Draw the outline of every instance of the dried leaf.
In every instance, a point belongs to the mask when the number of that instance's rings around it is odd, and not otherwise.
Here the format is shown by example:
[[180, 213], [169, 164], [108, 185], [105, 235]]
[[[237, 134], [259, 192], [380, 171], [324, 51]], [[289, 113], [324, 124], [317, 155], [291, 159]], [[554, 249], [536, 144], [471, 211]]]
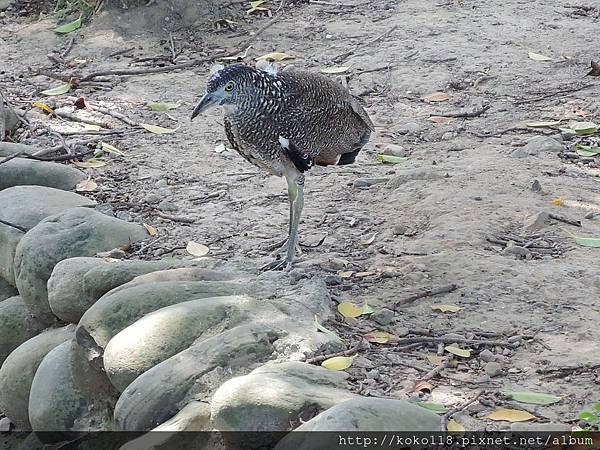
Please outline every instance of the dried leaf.
[[343, 317], [350, 317], [354, 318], [358, 317], [363, 314], [363, 308], [348, 302], [343, 302], [338, 305], [337, 309]]
[[181, 106], [181, 103], [177, 102], [178, 103], [158, 102], [148, 102], [147, 105], [152, 111], [160, 112], [164, 112], [175, 109]]
[[446, 345], [445, 350], [457, 356], [467, 358], [471, 356], [471, 351], [468, 349], [462, 349], [458, 347], [451, 346], [447, 346]]
[[434, 93], [424, 96], [421, 97], [421, 100], [428, 102], [441, 102], [446, 101], [450, 98], [448, 94], [444, 92], [434, 92]]
[[333, 66], [331, 67], [325, 67], [320, 69], [320, 72], [324, 74], [340, 74], [348, 71], [351, 67], [352, 66]]
[[361, 244], [365, 246], [369, 246], [370, 245], [374, 242], [376, 237], [378, 233], [376, 232], [369, 238], [365, 240], [361, 240]]
[[114, 154], [120, 156], [125, 156], [124, 152], [111, 145], [104, 142], [101, 142], [101, 149], [105, 152]]
[[70, 91], [71, 87], [70, 83], [66, 83], [59, 86], [47, 90], [41, 91], [41, 94], [48, 96], [55, 96], [64, 94]]
[[367, 333], [363, 336], [368, 342], [377, 343], [383, 344], [397, 341], [398, 337], [388, 332], [382, 331], [374, 331]]
[[514, 400], [524, 403], [540, 405], [548, 405], [553, 404], [559, 402], [562, 398], [560, 397], [542, 393], [538, 393], [521, 391], [515, 391], [513, 392], [506, 392], [505, 395], [510, 396]]
[[526, 411], [511, 409], [498, 409], [487, 416], [488, 419], [496, 421], [520, 422], [534, 419], [537, 418], [530, 413]]
[[55, 33], [64, 34], [72, 32], [80, 28], [82, 24], [82, 20], [80, 16], [79, 18], [74, 21], [71, 22], [58, 27], [53, 30]]
[[586, 74], [588, 76], [600, 76], [600, 64], [596, 62], [592, 61], [591, 62], [591, 71]]
[[447, 422], [447, 431], [452, 432], [459, 432], [461, 433], [466, 431], [464, 427], [454, 419], [452, 419]]
[[295, 56], [280, 52], [272, 52], [255, 58], [256, 61], [280, 61], [288, 59], [293, 59], [296, 57]]
[[326, 360], [321, 363], [321, 366], [327, 369], [337, 371], [341, 371], [346, 369], [351, 366], [354, 359], [353, 357], [336, 356], [338, 357], [333, 357]]
[[530, 59], [537, 61], [552, 61], [552, 58], [549, 57], [544, 55], [532, 52], [529, 52], [528, 55]]
[[397, 164], [401, 162], [406, 161], [409, 157], [393, 156], [394, 155], [377, 154], [376, 159], [384, 163], [393, 164]]
[[74, 161], [73, 164], [78, 167], [85, 168], [97, 168], [105, 166], [107, 163], [106, 161], [92, 158], [86, 161]]
[[413, 392], [424, 392], [429, 393], [434, 389], [433, 385], [425, 381], [419, 381], [413, 388]]
[[563, 199], [559, 197], [560, 198], [556, 198], [552, 200], [551, 199], [551, 203], [556, 206], [565, 206], [564, 200]]
[[202, 244], [198, 243], [194, 241], [189, 241], [186, 247], [186, 251], [192, 256], [201, 257], [205, 256], [209, 253], [210, 249], [206, 246]]
[[454, 305], [440, 304], [436, 304], [438, 305], [432, 305], [431, 307], [433, 311], [439, 311], [443, 313], [455, 313], [461, 310], [462, 308], [458, 306]]
[[81, 124], [85, 130], [92, 131], [101, 131], [102, 129], [102, 127], [98, 125], [83, 123]]
[[598, 130], [598, 125], [592, 122], [574, 122], [570, 124], [570, 129], [578, 135], [588, 135], [595, 134]]
[[250, 1], [250, 8], [251, 9], [247, 10], [247, 14], [250, 14], [256, 11], [267, 11], [270, 9], [267, 7], [261, 5], [266, 4], [266, 0], [257, 0], [255, 1]]
[[438, 414], [443, 414], [447, 412], [448, 411], [446, 407], [444, 405], [436, 403], [430, 402], [416, 402], [417, 405], [421, 407], [432, 411]]
[[176, 132], [180, 127], [175, 128], [177, 129], [172, 129], [164, 128], [159, 126], [148, 124], [140, 124], [143, 128], [152, 133], [157, 134], [168, 134]]
[[77, 184], [75, 190], [78, 192], [91, 192], [97, 189], [97, 183], [93, 180], [91, 178], [87, 178], [89, 179], [84, 180]]
[[554, 127], [559, 126], [561, 122], [560, 120], [558, 121], [546, 121], [532, 122], [525, 124], [529, 127], [535, 128]]
[[436, 355], [426, 355], [426, 359], [433, 365], [436, 366], [441, 365], [444, 361], [444, 357]]
[[74, 106], [78, 109], [88, 109], [89, 107], [84, 97], [80, 97], [74, 102]]
[[433, 123], [442, 124], [446, 124], [450, 123], [455, 120], [455, 119], [451, 117], [437, 116], [431, 116], [427, 119]]
[[144, 228], [145, 228], [150, 236], [156, 236], [158, 233], [157, 229], [151, 225], [144, 223], [143, 224]]
[[348, 278], [352, 277], [352, 276], [354, 272], [352, 271], [342, 271], [337, 274], [342, 278]]
[[329, 330], [319, 323], [317, 314], [316, 316], [315, 314], [314, 319], [314, 320], [317, 330], [325, 333], [332, 337], [336, 340], [342, 343], [344, 342], [342, 338], [340, 338], [337, 334], [332, 331]]
[[53, 114], [54, 112], [54, 110], [50, 107], [44, 103], [40, 102], [32, 102], [32, 106], [33, 106], [40, 109], [49, 114]]

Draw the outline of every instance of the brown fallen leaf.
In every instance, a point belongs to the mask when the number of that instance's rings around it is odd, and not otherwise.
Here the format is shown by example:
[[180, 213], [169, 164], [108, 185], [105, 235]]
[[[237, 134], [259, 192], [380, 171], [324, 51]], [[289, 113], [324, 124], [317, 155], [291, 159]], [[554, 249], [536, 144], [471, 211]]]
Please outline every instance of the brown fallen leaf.
[[433, 385], [425, 381], [421, 381], [421, 382], [416, 383], [414, 387], [413, 388], [413, 392], [420, 392], [429, 393], [434, 389]]
[[78, 109], [89, 109], [89, 106], [86, 101], [84, 97], [83, 96], [74, 101], [74, 106]]
[[434, 93], [424, 96], [421, 97], [421, 100], [428, 102], [439, 102], [446, 101], [450, 98], [448, 94], [444, 92], [434, 92]]
[[372, 331], [366, 334], [362, 337], [369, 342], [376, 343], [384, 344], [386, 343], [398, 341], [398, 337], [390, 333], [383, 331]]
[[593, 61], [591, 61], [591, 68], [590, 72], [587, 73], [586, 76], [600, 76], [600, 63]]
[[157, 229], [151, 225], [144, 223], [143, 224], [144, 228], [145, 228], [150, 236], [156, 236], [158, 233]]
[[431, 116], [427, 119], [430, 121], [434, 123], [441, 124], [446, 124], [451, 123], [454, 119], [455, 118], [440, 116]]

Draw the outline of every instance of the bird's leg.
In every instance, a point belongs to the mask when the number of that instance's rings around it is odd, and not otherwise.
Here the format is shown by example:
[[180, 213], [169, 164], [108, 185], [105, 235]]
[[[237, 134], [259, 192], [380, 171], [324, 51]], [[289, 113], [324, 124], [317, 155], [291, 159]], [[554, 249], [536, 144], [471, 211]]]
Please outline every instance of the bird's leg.
[[277, 260], [263, 267], [263, 270], [276, 270], [280, 269], [291, 270], [293, 261], [298, 245], [298, 226], [304, 202], [303, 190], [304, 188], [304, 176], [300, 175], [295, 177], [286, 176], [288, 187], [288, 193], [290, 205], [290, 213], [288, 238], [286, 244], [286, 257], [282, 260]]

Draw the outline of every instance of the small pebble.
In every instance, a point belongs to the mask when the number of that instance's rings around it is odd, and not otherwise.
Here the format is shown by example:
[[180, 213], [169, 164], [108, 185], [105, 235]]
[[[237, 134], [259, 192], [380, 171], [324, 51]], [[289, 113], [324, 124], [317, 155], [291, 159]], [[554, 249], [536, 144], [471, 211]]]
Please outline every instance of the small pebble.
[[324, 278], [324, 280], [326, 285], [328, 286], [332, 286], [341, 285], [343, 281], [343, 280], [340, 276], [334, 275], [329, 275]]
[[484, 370], [486, 374], [487, 375], [491, 378], [498, 376], [502, 374], [502, 366], [498, 363], [494, 361], [490, 361], [484, 366]]
[[484, 349], [484, 350], [480, 352], [479, 357], [482, 361], [487, 362], [494, 361], [495, 359], [495, 355], [488, 349]]
[[374, 380], [376, 380], [380, 378], [380, 372], [376, 369], [372, 369], [367, 372], [367, 378]]
[[166, 179], [160, 179], [155, 183], [155, 187], [157, 188], [161, 188], [169, 186], [168, 185], [168, 183]]
[[4, 418], [0, 419], [0, 433], [10, 432], [12, 423], [8, 417], [2, 417]]
[[392, 234], [395, 236], [403, 235], [407, 233], [408, 232], [408, 228], [404, 225], [395, 225], [392, 229]]
[[174, 203], [167, 201], [161, 201], [158, 206], [159, 209], [163, 211], [172, 211], [170, 212], [176, 211], [179, 209]]
[[535, 178], [531, 186], [531, 190], [534, 192], [541, 192], [542, 188], [541, 183], [536, 179]]
[[395, 315], [394, 311], [387, 308], [381, 308], [383, 309], [376, 310], [376, 312], [371, 315], [371, 319], [377, 323], [381, 325], [387, 325], [391, 323], [394, 319]]
[[510, 349], [506, 348], [505, 347], [502, 353], [505, 356], [510, 356], [512, 353]]
[[153, 193], [148, 193], [144, 198], [144, 202], [151, 204], [159, 203], [160, 202], [160, 198], [157, 194]]
[[587, 212], [584, 216], [585, 219], [591, 219], [595, 216], [595, 212], [591, 210]]

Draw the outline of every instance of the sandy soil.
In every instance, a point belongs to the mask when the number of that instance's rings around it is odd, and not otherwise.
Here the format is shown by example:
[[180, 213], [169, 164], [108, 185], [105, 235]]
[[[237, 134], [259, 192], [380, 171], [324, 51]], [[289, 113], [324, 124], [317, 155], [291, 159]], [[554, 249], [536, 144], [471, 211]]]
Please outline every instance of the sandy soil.
[[[476, 357], [434, 379], [431, 400], [453, 406], [486, 389], [489, 410], [462, 417], [466, 428], [503, 428], [508, 425], [482, 419], [495, 405], [510, 405], [497, 393], [509, 390], [537, 391], [565, 397], [552, 406], [513, 405], [533, 412], [539, 420], [575, 424], [579, 412], [598, 402], [598, 369], [542, 374], [539, 369], [599, 363], [598, 327], [600, 321], [598, 249], [578, 247], [565, 230], [584, 236], [600, 237], [600, 173], [598, 163], [564, 158], [577, 141], [563, 139], [556, 129], [525, 127], [526, 122], [566, 119], [600, 121], [599, 79], [583, 77], [596, 53], [600, 4], [577, 7], [578, 2], [447, 0], [430, 1], [346, 0], [343, 7], [305, 3], [281, 8], [281, 16], [253, 42], [247, 59], [273, 51], [292, 53], [297, 59], [284, 62], [315, 71], [329, 65], [352, 65], [343, 77], [354, 94], [362, 98], [378, 129], [354, 166], [315, 168], [308, 176], [301, 240], [314, 244], [326, 235], [323, 245], [306, 251], [296, 268], [309, 276], [326, 276], [351, 271], [355, 274], [331, 288], [337, 301], [369, 302], [377, 311], [426, 288], [455, 284], [459, 289], [439, 297], [426, 297], [399, 307], [394, 324], [384, 328], [366, 317], [346, 326], [330, 324], [349, 337], [373, 329], [387, 329], [401, 334], [416, 328], [463, 335], [486, 331], [492, 339], [504, 340], [513, 335], [530, 336], [518, 349], [491, 348], [502, 355], [504, 374], [490, 379], [484, 376], [483, 363]], [[131, 256], [150, 258], [183, 254], [188, 239], [209, 245], [214, 256], [258, 266], [270, 261], [264, 247], [283, 236], [288, 224], [284, 181], [261, 173], [232, 151], [215, 152], [225, 140], [219, 111], [190, 122], [188, 117], [203, 90], [209, 63], [169, 73], [110, 78], [102, 89], [83, 87], [74, 94], [117, 109], [133, 120], [177, 129], [175, 133], [161, 136], [141, 131], [105, 140], [126, 152], [128, 158], [113, 157], [107, 166], [89, 171], [100, 187], [94, 196], [110, 203], [118, 216], [155, 225], [161, 239]], [[245, 13], [243, 2], [224, 2], [220, 8], [199, 7], [183, 17], [171, 13], [165, 1], [152, 6], [127, 10], [106, 10], [76, 33], [74, 47], [67, 59], [85, 60], [78, 70], [84, 74], [98, 70], [170, 64], [169, 60], [133, 63], [134, 58], [170, 56], [169, 31], [181, 61], [234, 49], [270, 19]], [[18, 107], [43, 98], [38, 92], [61, 83], [36, 73], [36, 69], [69, 75], [74, 69], [53, 65], [45, 55], [65, 49], [71, 37], [52, 34], [54, 21], [8, 16], [0, 20], [0, 87]], [[397, 353], [371, 348], [350, 371], [361, 393], [405, 398], [422, 372], [389, 363], [389, 354], [430, 369], [425, 356], [436, 348]], [[535, 136], [547, 134], [564, 143], [564, 153], [543, 152], [520, 159], [510, 155]], [[486, 240], [509, 234], [508, 239], [555, 247], [524, 258]], [[375, 143], [402, 146], [408, 159], [396, 166], [377, 162]], [[541, 211], [581, 220], [581, 228], [551, 220], [534, 232], [525, 225]], [[484, 114], [439, 125], [428, 120], [430, 114], [477, 110], [490, 105]], [[143, 105], [148, 101], [182, 102], [168, 114], [153, 112]], [[437, 91], [447, 92], [450, 100], [431, 104], [419, 98]], [[387, 178], [391, 180], [364, 188], [354, 187], [358, 178]], [[57, 128], [61, 123], [33, 110], [27, 117]], [[441, 303], [462, 307], [454, 314], [435, 313], [430, 306]], [[160, 218], [157, 207], [178, 218], [195, 219], [193, 224]], [[233, 29], [215, 29], [216, 19], [236, 20]], [[365, 373], [375, 366], [382, 375], [378, 381], [365, 381]], [[95, 115], [118, 129], [131, 128], [107, 116]], [[537, 61], [528, 57], [528, 51], [550, 56], [552, 61]], [[49, 143], [49, 135], [30, 136], [25, 142]], [[64, 96], [55, 98], [59, 105], [69, 103]], [[110, 55], [131, 47], [126, 55]], [[550, 202], [561, 197], [563, 207]], [[542, 190], [532, 188], [536, 179]]]

